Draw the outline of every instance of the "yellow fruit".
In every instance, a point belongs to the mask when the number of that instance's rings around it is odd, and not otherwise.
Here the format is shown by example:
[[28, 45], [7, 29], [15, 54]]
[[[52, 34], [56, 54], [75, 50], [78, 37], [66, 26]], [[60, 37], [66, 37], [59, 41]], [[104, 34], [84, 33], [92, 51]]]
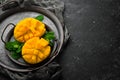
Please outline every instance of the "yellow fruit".
[[30, 18], [26, 18], [18, 22], [14, 30], [14, 37], [17, 41], [21, 42], [25, 42], [30, 39], [34, 37], [41, 37], [46, 31], [45, 24], [40, 21], [36, 20], [38, 19]]
[[51, 50], [51, 48], [48, 44], [50, 43], [48, 41], [42, 38], [40, 39], [39, 37], [36, 37], [32, 38], [25, 42], [24, 46], [22, 48], [22, 56], [25, 61], [30, 64], [36, 64], [41, 62], [47, 58], [50, 54]]

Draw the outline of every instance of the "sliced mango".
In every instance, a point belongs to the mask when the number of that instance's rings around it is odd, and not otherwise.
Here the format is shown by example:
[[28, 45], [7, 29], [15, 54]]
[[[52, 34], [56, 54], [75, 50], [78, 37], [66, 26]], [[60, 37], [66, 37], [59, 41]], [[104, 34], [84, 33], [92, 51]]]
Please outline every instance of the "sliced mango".
[[14, 37], [17, 41], [21, 42], [25, 42], [30, 39], [34, 37], [41, 37], [46, 31], [45, 24], [43, 22], [36, 20], [38, 19], [30, 18], [26, 18], [18, 22], [14, 30]]
[[49, 42], [46, 40], [42, 38], [40, 39], [39, 37], [36, 37], [32, 38], [25, 42], [24, 46], [22, 48], [22, 56], [25, 61], [30, 64], [36, 64], [41, 62], [47, 58], [50, 54], [51, 50], [51, 47], [49, 46]]

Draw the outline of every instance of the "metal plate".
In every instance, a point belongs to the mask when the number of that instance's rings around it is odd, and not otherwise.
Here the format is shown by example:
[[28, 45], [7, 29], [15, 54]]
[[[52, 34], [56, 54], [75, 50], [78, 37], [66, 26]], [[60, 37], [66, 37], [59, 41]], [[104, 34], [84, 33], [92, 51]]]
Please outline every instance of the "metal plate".
[[[64, 36], [63, 32], [63, 28], [60, 22], [54, 14], [47, 10], [39, 7], [35, 7], [31, 6], [32, 7], [24, 7], [20, 8], [20, 7], [15, 8], [8, 11], [7, 11], [1, 15], [0, 16], [0, 37], [6, 25], [10, 23], [14, 23], [15, 24], [20, 20], [27, 17], [36, 17], [36, 16], [41, 14], [44, 15], [45, 18], [44, 18], [43, 22], [49, 26], [55, 33], [56, 37], [58, 40], [59, 45], [57, 47], [57, 52], [53, 53], [51, 57], [49, 59], [42, 63], [38, 65], [26, 67], [24, 65], [24, 67], [17, 64], [11, 61], [8, 57], [5, 50], [7, 50], [4, 47], [4, 43], [3, 43], [1, 39], [0, 41], [0, 64], [1, 66], [13, 71], [24, 72], [26, 72], [38, 69], [42, 67], [43, 67], [48, 64], [57, 56], [61, 49], [63, 44]], [[9, 32], [13, 27], [11, 27], [6, 30], [3, 38], [6, 39], [7, 39], [8, 35], [7, 35]]]

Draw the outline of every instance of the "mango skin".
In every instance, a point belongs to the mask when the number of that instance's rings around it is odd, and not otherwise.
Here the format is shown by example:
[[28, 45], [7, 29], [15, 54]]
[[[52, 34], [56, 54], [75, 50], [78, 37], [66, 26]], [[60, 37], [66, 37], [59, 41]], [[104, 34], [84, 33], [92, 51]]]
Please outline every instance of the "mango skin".
[[25, 42], [24, 46], [22, 48], [22, 56], [25, 61], [30, 64], [36, 64], [41, 62], [47, 58], [50, 54], [51, 50], [51, 48], [48, 44], [50, 43], [48, 41], [42, 38], [40, 39], [39, 37], [36, 37], [32, 38]]
[[23, 19], [17, 23], [15, 28], [14, 31], [14, 37], [17, 41], [21, 42], [25, 42], [30, 39], [34, 37], [39, 37], [43, 36], [46, 31], [45, 24], [42, 22], [36, 19], [32, 18], [25, 18]]

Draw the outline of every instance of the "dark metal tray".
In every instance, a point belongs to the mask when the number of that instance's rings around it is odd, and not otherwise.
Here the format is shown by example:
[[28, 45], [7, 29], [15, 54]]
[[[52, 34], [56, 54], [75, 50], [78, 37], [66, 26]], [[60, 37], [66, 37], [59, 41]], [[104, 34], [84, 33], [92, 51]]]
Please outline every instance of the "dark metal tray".
[[[10, 60], [6, 53], [6, 49], [4, 47], [4, 43], [3, 43], [1, 39], [0, 41], [0, 64], [1, 66], [13, 71], [24, 72], [26, 72], [38, 69], [42, 67], [43, 67], [51, 62], [59, 53], [63, 45], [64, 39], [64, 33], [62, 25], [58, 19], [54, 14], [47, 10], [39, 7], [33, 6], [27, 7], [29, 6], [25, 7], [25, 6], [23, 7], [17, 7], [9, 10], [0, 15], [0, 36], [2, 35], [3, 31], [7, 24], [11, 23], [15, 24], [20, 20], [27, 17], [34, 17], [41, 14], [44, 15], [45, 18], [44, 18], [43, 22], [51, 28], [55, 33], [56, 37], [58, 41], [58, 44], [54, 53], [45, 61], [37, 65], [31, 66], [22, 66], [17, 64]], [[10, 33], [11, 29], [13, 29], [12, 25], [10, 28], [9, 26], [8, 30], [7, 28], [3, 37], [3, 38], [5, 41], [8, 40]]]

